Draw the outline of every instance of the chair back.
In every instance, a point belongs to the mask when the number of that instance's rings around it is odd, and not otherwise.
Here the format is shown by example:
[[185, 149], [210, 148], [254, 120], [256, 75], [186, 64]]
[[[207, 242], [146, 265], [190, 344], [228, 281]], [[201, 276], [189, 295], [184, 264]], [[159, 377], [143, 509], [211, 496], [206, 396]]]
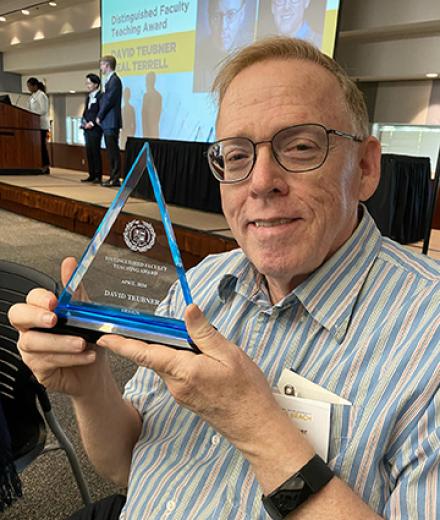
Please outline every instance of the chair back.
[[41, 446], [41, 451], [44, 447], [45, 431], [44, 422], [36, 405], [36, 397], [40, 390], [41, 385], [37, 382], [30, 370], [23, 362], [17, 348], [18, 332], [10, 325], [7, 315], [10, 306], [16, 303], [24, 302], [27, 294], [32, 288], [43, 287], [53, 292], [57, 293], [57, 283], [49, 276], [32, 268], [8, 261], [0, 260], [0, 397], [12, 440], [12, 449], [15, 459], [19, 458], [33, 446]]

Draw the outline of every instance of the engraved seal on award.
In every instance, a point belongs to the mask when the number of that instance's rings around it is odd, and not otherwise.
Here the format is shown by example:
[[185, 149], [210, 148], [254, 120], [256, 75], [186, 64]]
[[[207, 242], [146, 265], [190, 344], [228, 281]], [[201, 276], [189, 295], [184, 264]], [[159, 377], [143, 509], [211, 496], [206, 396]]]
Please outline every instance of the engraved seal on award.
[[145, 252], [151, 249], [155, 245], [156, 235], [153, 227], [150, 223], [136, 219], [128, 223], [125, 228], [123, 235], [125, 243], [129, 249], [135, 252]]

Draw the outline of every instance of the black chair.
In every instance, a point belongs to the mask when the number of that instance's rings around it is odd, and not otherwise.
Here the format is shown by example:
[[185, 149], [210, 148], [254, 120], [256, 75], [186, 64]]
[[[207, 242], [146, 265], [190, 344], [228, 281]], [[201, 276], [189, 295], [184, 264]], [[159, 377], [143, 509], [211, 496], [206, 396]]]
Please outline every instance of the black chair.
[[[36, 379], [30, 370], [23, 362], [17, 348], [18, 332], [8, 323], [7, 312], [12, 304], [25, 301], [26, 294], [35, 287], [43, 287], [57, 294], [57, 283], [49, 276], [34, 269], [11, 262], [0, 260], [0, 398], [11, 437], [14, 462], [19, 473], [34, 461], [40, 454], [59, 449], [65, 450], [84, 504], [91, 504], [90, 494], [73, 447], [53, 413], [48, 395], [45, 389]], [[47, 430], [46, 422], [58, 442], [52, 445], [46, 445]], [[43, 418], [37, 406], [37, 401], [44, 416]]]

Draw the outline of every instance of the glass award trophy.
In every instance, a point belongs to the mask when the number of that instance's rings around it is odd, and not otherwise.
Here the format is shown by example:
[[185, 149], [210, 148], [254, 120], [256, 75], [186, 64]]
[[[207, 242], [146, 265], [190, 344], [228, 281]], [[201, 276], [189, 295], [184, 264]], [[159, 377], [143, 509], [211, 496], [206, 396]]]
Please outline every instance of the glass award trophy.
[[[59, 318], [55, 329], [44, 329], [48, 332], [78, 335], [94, 343], [103, 333], [119, 334], [128, 337], [198, 352], [197, 347], [192, 343], [182, 320], [159, 316], [155, 314], [157, 308], [166, 295], [172, 284], [177, 283], [187, 305], [193, 303], [180, 254], [148, 143], [145, 142], [116, 196], [96, 231], [60, 297], [55, 312]], [[161, 222], [129, 214], [127, 204], [134, 200], [129, 197], [140, 181], [145, 178], [144, 172], [147, 171], [161, 215]]]

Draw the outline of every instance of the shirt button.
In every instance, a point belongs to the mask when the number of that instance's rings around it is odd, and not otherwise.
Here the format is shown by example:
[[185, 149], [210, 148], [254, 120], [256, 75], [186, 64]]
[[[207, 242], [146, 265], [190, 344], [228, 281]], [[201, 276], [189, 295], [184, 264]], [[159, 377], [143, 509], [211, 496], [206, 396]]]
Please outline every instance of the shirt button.
[[216, 446], [217, 445], [219, 444], [220, 440], [220, 436], [216, 434], [212, 436], [211, 441], [212, 445]]
[[172, 511], [175, 509], [176, 505], [174, 501], [172, 500], [171, 500], [167, 502], [166, 507], [167, 511], [171, 512]]

